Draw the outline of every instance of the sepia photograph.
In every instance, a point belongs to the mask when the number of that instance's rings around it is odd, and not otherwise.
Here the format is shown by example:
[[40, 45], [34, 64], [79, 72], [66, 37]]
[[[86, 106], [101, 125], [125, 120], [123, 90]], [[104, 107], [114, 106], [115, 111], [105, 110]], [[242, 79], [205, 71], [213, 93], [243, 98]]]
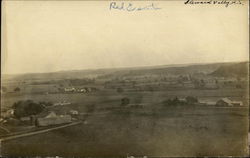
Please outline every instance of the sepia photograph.
[[173, 157], [203, 157], [230, 156], [245, 157], [249, 155], [250, 130], [249, 121], [249, 2], [245, 0], [186, 0], [144, 1], [110, 1], [102, 0], [96, 1], [44, 0], [3, 0], [1, 13], [1, 84], [0, 129], [0, 156], [9, 157], [115, 157], [128, 158]]

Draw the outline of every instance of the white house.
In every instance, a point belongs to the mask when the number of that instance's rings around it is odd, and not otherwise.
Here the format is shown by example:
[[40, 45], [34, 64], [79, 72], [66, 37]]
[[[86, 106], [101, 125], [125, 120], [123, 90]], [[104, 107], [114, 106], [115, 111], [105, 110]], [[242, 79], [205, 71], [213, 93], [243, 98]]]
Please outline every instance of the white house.
[[216, 102], [217, 107], [218, 106], [233, 106], [233, 104], [231, 100], [227, 98], [223, 98], [219, 100]]
[[233, 101], [227, 98], [223, 98], [219, 100], [216, 102], [217, 107], [218, 106], [232, 106], [230, 107], [235, 106], [243, 106], [243, 102], [241, 101]]

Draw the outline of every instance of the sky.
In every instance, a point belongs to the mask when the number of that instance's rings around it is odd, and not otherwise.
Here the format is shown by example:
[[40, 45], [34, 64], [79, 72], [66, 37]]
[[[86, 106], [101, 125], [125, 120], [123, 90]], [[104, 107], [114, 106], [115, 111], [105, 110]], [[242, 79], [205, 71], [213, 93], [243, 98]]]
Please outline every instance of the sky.
[[[149, 10], [129, 12], [122, 10], [109, 9], [110, 1], [84, 1], [6, 1], [3, 2], [2, 17], [2, 39], [1, 70], [3, 74], [52, 72], [55, 71], [123, 67], [130, 67], [195, 63], [227, 62], [234, 61], [245, 61], [249, 59], [248, 48], [249, 50], [247, 4], [243, 5], [234, 5], [226, 7], [222, 5], [184, 5], [184, 1], [154, 1], [154, 5], [160, 8], [159, 10]], [[138, 2], [132, 2], [134, 6], [147, 6], [153, 3], [148, 1]], [[125, 1], [125, 5], [129, 3]]]

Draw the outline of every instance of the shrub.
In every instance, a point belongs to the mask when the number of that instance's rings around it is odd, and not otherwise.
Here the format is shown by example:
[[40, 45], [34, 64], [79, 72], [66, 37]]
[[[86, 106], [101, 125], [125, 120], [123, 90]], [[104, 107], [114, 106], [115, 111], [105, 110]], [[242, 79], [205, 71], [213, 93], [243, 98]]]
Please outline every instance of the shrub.
[[121, 105], [124, 106], [128, 105], [130, 103], [130, 99], [126, 97], [124, 98], [122, 98], [121, 101]]
[[19, 92], [21, 89], [18, 87], [17, 86], [14, 90], [15, 92]]
[[117, 88], [117, 92], [120, 93], [124, 92], [125, 91], [121, 88]]
[[176, 97], [173, 99], [168, 99], [164, 101], [163, 100], [163, 105], [168, 106], [172, 106], [183, 105], [186, 103], [182, 101], [181, 101]]
[[198, 103], [198, 99], [194, 97], [188, 96], [186, 98], [186, 102], [190, 104], [197, 103]]

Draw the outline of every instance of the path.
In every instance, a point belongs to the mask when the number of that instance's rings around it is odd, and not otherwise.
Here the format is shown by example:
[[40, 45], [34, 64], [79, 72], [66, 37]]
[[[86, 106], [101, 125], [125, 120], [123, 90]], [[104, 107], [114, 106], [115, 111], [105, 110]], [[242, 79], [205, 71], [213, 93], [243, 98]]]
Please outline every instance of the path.
[[38, 134], [45, 133], [50, 131], [59, 129], [75, 125], [82, 123], [83, 122], [74, 122], [69, 124], [68, 124], [57, 127], [55, 127], [47, 129], [37, 131], [26, 133], [16, 135], [5, 137], [0, 139], [0, 143], [1, 142], [9, 140], [18, 138], [23, 137], [30, 136]]

